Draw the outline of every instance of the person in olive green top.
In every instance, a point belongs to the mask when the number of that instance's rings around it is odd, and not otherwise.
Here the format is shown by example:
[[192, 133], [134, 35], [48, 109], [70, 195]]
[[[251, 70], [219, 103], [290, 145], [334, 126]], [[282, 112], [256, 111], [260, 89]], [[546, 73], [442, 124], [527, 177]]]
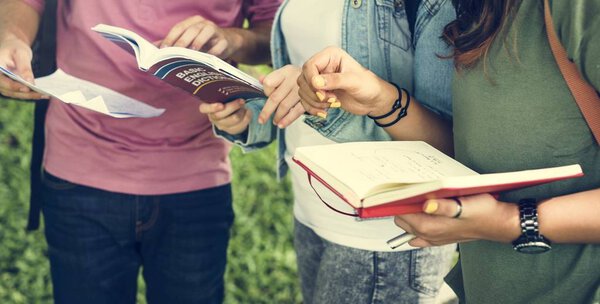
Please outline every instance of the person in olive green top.
[[[455, 50], [454, 57], [457, 70], [453, 88], [453, 119], [454, 153], [457, 160], [481, 173], [487, 173], [531, 169], [579, 163], [585, 173], [584, 177], [501, 193], [498, 199], [489, 194], [425, 201], [423, 208], [425, 213], [396, 216], [396, 224], [417, 236], [410, 244], [421, 247], [460, 242], [460, 259], [446, 279], [463, 303], [592, 303], [600, 288], [600, 150], [557, 66], [548, 43], [543, 15], [544, 2], [540, 0], [455, 0], [458, 19], [446, 27], [445, 36]], [[314, 56], [311, 62], [331, 62], [325, 67], [306, 67], [299, 81], [302, 90], [323, 91], [332, 96], [347, 96], [339, 101], [345, 110], [352, 112], [359, 107], [362, 114], [391, 108], [397, 96], [394, 87], [379, 79], [378, 85], [362, 86], [372, 74], [364, 69], [348, 69], [353, 60], [342, 53], [334, 54], [329, 50]], [[551, 14], [559, 39], [585, 79], [598, 91], [600, 86], [600, 1], [595, 0], [550, 1]], [[306, 110], [310, 112], [319, 107], [318, 99], [309, 97], [302, 100]], [[531, 231], [525, 237], [521, 230], [521, 223]]]

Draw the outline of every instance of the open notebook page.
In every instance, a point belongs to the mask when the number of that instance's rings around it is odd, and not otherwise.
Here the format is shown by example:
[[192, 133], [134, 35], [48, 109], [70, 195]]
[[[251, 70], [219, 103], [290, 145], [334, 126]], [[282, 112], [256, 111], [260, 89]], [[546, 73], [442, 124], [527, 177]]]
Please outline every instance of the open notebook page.
[[361, 142], [305, 147], [297, 148], [296, 153], [299, 160], [308, 159], [314, 165], [320, 167], [320, 172], [325, 172], [332, 177], [338, 180], [355, 193], [358, 197], [362, 198], [397, 184], [417, 183], [437, 180], [445, 176], [454, 176], [477, 175], [477, 173], [454, 160], [424, 142], [411, 141], [395, 142]]

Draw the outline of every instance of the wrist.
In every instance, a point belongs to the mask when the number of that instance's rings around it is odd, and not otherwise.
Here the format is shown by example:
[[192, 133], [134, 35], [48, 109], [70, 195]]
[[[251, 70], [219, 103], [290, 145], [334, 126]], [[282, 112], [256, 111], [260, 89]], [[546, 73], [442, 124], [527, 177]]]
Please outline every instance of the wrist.
[[540, 233], [537, 208], [537, 200], [534, 198], [526, 198], [519, 200], [520, 225], [521, 235], [512, 242], [513, 249], [520, 253], [535, 254], [546, 252], [551, 249], [551, 241], [546, 238], [545, 236]]
[[0, 46], [15, 42], [22, 41], [18, 36], [11, 32], [6, 32], [1, 34], [0, 35]]
[[[397, 123], [403, 118], [407, 116], [407, 114], [411, 99], [410, 95], [406, 89], [400, 88], [397, 84], [390, 82], [390, 84], [394, 87], [396, 92], [394, 101], [389, 111], [386, 113], [379, 115], [368, 115], [369, 119], [370, 117], [378, 127], [385, 128], [391, 127]], [[384, 90], [380, 90], [385, 95], [390, 94]], [[384, 99], [385, 102], [389, 99]]]
[[0, 45], [3, 45], [9, 43], [22, 43], [28, 46], [30, 46], [33, 42], [33, 38], [29, 37], [26, 34], [23, 30], [17, 28], [13, 28], [14, 30], [7, 29], [0, 34]]
[[519, 208], [517, 204], [502, 202], [498, 202], [498, 210], [494, 214], [490, 222], [491, 225], [478, 225], [481, 229], [480, 236], [474, 238], [506, 243], [511, 243], [521, 235], [520, 222], [520, 217]]
[[504, 216], [505, 220], [501, 222], [503, 222], [505, 226], [502, 230], [504, 232], [501, 241], [505, 243], [510, 243], [516, 239], [521, 235], [520, 219], [520, 215], [519, 208], [518, 204], [510, 203], [502, 203], [504, 206]]
[[399, 92], [394, 85], [382, 80], [380, 80], [381, 83], [379, 93], [376, 97], [376, 102], [373, 106], [371, 111], [367, 114], [370, 116], [376, 117], [384, 115], [389, 112], [392, 108], [396, 100], [402, 97]]
[[244, 34], [241, 29], [233, 28], [223, 28], [223, 34], [228, 45], [225, 52], [227, 56], [223, 59], [231, 59], [235, 61], [240, 62], [242, 57], [240, 53], [248, 47], [245, 43], [245, 39]]

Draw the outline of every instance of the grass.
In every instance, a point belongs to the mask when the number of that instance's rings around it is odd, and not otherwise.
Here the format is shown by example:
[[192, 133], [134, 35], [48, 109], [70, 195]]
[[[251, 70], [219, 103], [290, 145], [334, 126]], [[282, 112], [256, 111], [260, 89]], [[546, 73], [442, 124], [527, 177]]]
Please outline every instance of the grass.
[[[277, 183], [275, 179], [275, 145], [271, 145], [268, 149], [244, 155], [237, 147], [233, 149], [231, 155], [234, 173], [234, 207], [236, 214], [228, 255], [228, 265], [226, 275], [226, 303], [301, 303], [300, 292], [296, 272], [295, 256], [292, 245], [292, 208], [289, 182]], [[33, 116], [33, 104], [0, 99], [0, 303], [52, 303], [52, 293], [46, 245], [42, 230], [31, 233], [25, 232], [28, 206], [29, 155]], [[145, 303], [143, 280], [139, 279], [138, 303]], [[269, 67], [262, 67], [248, 71], [255, 75], [267, 72]]]

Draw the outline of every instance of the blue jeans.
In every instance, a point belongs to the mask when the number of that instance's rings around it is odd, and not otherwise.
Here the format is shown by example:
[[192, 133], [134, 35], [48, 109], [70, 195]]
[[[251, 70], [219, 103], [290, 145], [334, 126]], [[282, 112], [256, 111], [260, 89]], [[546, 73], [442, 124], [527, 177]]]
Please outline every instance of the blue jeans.
[[147, 287], [147, 303], [222, 303], [224, 295], [224, 276], [229, 233], [233, 218], [231, 189], [230, 185], [186, 193], [154, 196], [143, 196], [114, 193], [74, 184], [44, 172], [44, 201], [43, 210], [55, 303], [108, 303], [112, 304], [125, 303], [134, 304], [136, 300], [138, 274], [141, 266]]
[[296, 251], [303, 298], [305, 304], [324, 304], [349, 303], [356, 304], [379, 303], [385, 304], [398, 303], [414, 304], [419, 303], [434, 303], [438, 291], [442, 284], [443, 277], [449, 269], [451, 257], [455, 247], [449, 246], [397, 252], [376, 252], [357, 249], [335, 244], [321, 238], [308, 227], [296, 221], [294, 243]]

